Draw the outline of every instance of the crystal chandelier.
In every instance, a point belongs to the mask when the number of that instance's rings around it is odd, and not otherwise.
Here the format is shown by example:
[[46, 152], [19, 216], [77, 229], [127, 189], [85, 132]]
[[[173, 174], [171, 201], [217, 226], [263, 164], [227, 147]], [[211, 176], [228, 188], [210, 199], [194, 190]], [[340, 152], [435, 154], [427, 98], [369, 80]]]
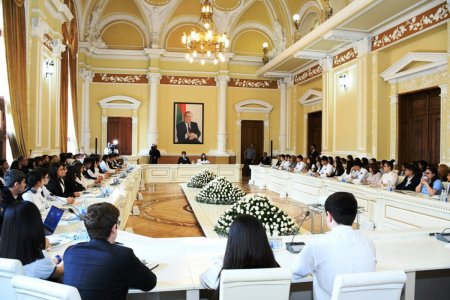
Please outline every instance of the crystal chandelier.
[[191, 63], [198, 57], [200, 58], [200, 62], [203, 66], [205, 63], [205, 58], [214, 58], [213, 61], [216, 65], [219, 61], [224, 62], [225, 58], [223, 54], [224, 50], [228, 49], [229, 43], [226, 33], [218, 34], [212, 17], [213, 13], [213, 7], [209, 0], [204, 0], [201, 6], [201, 13], [198, 23], [197, 21], [198, 33], [194, 28], [189, 35], [183, 32], [182, 43], [187, 50], [186, 59]]

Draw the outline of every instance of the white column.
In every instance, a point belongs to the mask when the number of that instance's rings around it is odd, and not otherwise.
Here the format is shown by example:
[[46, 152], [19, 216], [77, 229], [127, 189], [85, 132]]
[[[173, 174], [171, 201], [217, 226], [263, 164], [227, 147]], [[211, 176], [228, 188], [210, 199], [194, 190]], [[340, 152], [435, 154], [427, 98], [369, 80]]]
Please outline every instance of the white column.
[[133, 110], [132, 121], [132, 154], [133, 156], [137, 155], [137, 147], [138, 141], [137, 143], [138, 138], [137, 134], [138, 128], [138, 117], [137, 110], [135, 109]]
[[389, 159], [393, 159], [397, 160], [398, 146], [398, 109], [399, 95], [397, 94], [392, 94], [390, 97], [390, 155]]
[[80, 71], [80, 77], [83, 81], [82, 86], [82, 113], [81, 120], [82, 124], [81, 141], [82, 151], [85, 153], [90, 153], [90, 139], [91, 135], [90, 130], [90, 109], [89, 111], [90, 103], [90, 85], [92, 81], [94, 74], [92, 71], [87, 70], [83, 68]]
[[[333, 62], [331, 57], [324, 57], [320, 62], [322, 70], [322, 96], [323, 94], [322, 103], [322, 140], [321, 151], [323, 155], [330, 154], [330, 155], [336, 150], [331, 146], [335, 144], [335, 138], [336, 137], [332, 136], [333, 143], [330, 143], [330, 129], [329, 124], [333, 124], [335, 121], [332, 113], [334, 109], [333, 105], [334, 101], [334, 81], [332, 71]], [[306, 145], [307, 149], [311, 145]]]
[[280, 115], [279, 136], [279, 153], [284, 153], [286, 149], [287, 129], [286, 121], [287, 111], [287, 85], [285, 79], [280, 79], [282, 80], [278, 80], [278, 87], [280, 91]]
[[149, 112], [148, 116], [149, 122], [147, 135], [148, 139], [148, 148], [150, 148], [152, 144], [157, 144], [158, 142], [157, 114], [158, 110], [158, 90], [159, 84], [161, 77], [161, 73], [147, 73], [147, 77], [149, 81], [150, 94], [149, 101]]
[[218, 88], [218, 119], [217, 142], [217, 155], [223, 155], [227, 154], [227, 129], [226, 125], [227, 117], [227, 91], [228, 83], [230, 79], [229, 76], [224, 75], [220, 75], [216, 77], [216, 84]]
[[445, 164], [450, 164], [450, 142], [449, 138], [450, 126], [450, 101], [448, 101], [448, 85], [446, 84], [439, 85], [441, 92], [440, 91], [441, 103], [441, 112], [440, 147], [440, 162]]

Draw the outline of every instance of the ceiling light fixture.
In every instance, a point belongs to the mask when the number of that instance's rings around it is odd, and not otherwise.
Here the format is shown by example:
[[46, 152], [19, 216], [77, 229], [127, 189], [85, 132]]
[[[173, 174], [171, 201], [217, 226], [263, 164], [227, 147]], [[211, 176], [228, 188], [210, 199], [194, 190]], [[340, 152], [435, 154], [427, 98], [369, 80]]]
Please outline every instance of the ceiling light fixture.
[[213, 15], [213, 7], [209, 0], [204, 0], [201, 6], [201, 12], [200, 17], [197, 23], [198, 33], [194, 27], [190, 34], [183, 33], [182, 38], [182, 43], [186, 50], [186, 59], [192, 63], [196, 57], [200, 57], [202, 66], [205, 62], [205, 58], [210, 58], [214, 57], [213, 62], [216, 65], [219, 61], [224, 62], [226, 57], [222, 54], [229, 46], [229, 41], [225, 32], [222, 34], [218, 33], [212, 17]]

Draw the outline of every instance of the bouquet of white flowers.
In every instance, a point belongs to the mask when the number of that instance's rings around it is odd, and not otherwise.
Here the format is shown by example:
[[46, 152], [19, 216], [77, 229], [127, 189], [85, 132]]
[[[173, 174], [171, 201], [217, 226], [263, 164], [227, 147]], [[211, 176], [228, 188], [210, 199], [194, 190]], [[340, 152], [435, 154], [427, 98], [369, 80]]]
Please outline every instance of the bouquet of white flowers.
[[200, 202], [211, 204], [232, 204], [238, 201], [245, 196], [245, 192], [241, 189], [232, 185], [225, 177], [218, 177], [212, 181], [207, 184], [199, 193], [195, 199]]
[[298, 231], [298, 227], [292, 219], [284, 212], [279, 208], [273, 204], [272, 200], [265, 195], [259, 194], [249, 194], [241, 200], [233, 205], [225, 214], [220, 217], [214, 230], [219, 234], [223, 235], [227, 235], [230, 227], [235, 218], [240, 215], [252, 215], [259, 219], [265, 228], [272, 235], [274, 231], [278, 231], [279, 235], [290, 235], [294, 234]]
[[215, 179], [216, 175], [210, 171], [206, 169], [204, 169], [199, 172], [191, 178], [189, 184], [188, 182], [188, 187], [198, 188], [202, 188], [211, 181]]

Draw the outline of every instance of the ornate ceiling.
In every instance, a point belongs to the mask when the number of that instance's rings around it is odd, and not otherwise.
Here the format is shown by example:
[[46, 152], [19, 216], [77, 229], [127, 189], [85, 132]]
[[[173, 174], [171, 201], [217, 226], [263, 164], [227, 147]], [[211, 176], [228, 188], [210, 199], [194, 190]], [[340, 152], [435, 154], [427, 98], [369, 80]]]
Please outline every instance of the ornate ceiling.
[[[92, 49], [141, 50], [145, 48], [164, 49], [170, 52], [182, 52], [181, 36], [183, 32], [189, 32], [199, 18], [200, 0], [75, 0], [77, 7], [77, 15], [80, 31], [80, 42]], [[230, 50], [234, 55], [246, 57], [260, 57], [262, 53], [262, 42], [269, 42], [270, 57], [276, 56], [293, 43], [294, 27], [291, 16], [296, 13], [300, 14], [300, 29], [301, 35], [305, 35], [320, 24], [323, 19], [322, 11], [330, 2], [335, 13], [350, 2], [350, 0], [231, 0], [210, 0], [215, 7], [214, 18], [217, 27], [220, 32], [226, 32], [230, 38]]]

